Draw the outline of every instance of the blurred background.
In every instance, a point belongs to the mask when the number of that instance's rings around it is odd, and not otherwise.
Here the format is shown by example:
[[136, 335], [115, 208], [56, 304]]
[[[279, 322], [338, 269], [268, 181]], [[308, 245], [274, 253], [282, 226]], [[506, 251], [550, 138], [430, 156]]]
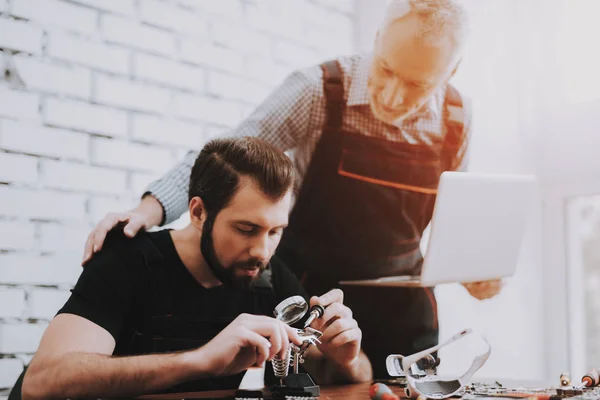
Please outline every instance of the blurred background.
[[[83, 245], [90, 228], [108, 212], [132, 208], [149, 182], [163, 174], [189, 150], [198, 150], [208, 139], [226, 133], [246, 116], [289, 72], [341, 55], [370, 51], [386, 0], [0, 0], [0, 273], [0, 400], [30, 359], [49, 320], [63, 304], [79, 274]], [[517, 272], [497, 298], [478, 303], [458, 284], [437, 287], [442, 339], [467, 326], [484, 334], [493, 346], [492, 355], [478, 377], [557, 380], [563, 370], [578, 375], [591, 366], [600, 367], [600, 105], [599, 0], [465, 0], [471, 16], [472, 32], [465, 57], [453, 83], [472, 100], [475, 115], [470, 169], [489, 172], [536, 173], [540, 182], [535, 214], [526, 232]]]

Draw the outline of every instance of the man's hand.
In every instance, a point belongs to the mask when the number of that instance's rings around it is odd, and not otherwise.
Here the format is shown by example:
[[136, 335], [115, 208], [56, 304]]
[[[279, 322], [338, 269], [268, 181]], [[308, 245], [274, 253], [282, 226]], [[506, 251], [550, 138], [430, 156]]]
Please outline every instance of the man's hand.
[[189, 354], [198, 364], [203, 365], [205, 370], [209, 371], [211, 376], [218, 376], [233, 375], [243, 371], [253, 366], [261, 366], [266, 360], [270, 360], [276, 355], [282, 357], [286, 354], [290, 341], [300, 346], [302, 342], [295, 329], [280, 321], [270, 317], [245, 314], [241, 314], [222, 331], [206, 345]]
[[163, 210], [159, 202], [153, 196], [149, 195], [144, 197], [136, 209], [128, 212], [120, 213], [109, 213], [100, 221], [90, 233], [85, 244], [82, 262], [82, 266], [92, 258], [94, 254], [101, 250], [108, 232], [114, 228], [120, 223], [124, 224], [124, 234], [132, 239], [141, 229], [149, 229], [161, 222]]
[[357, 320], [353, 319], [352, 312], [347, 306], [343, 305], [343, 292], [339, 289], [334, 289], [319, 297], [313, 296], [310, 300], [310, 306], [318, 304], [325, 308], [323, 316], [314, 320], [310, 326], [324, 333], [320, 340], [322, 344], [316, 346], [324, 355], [335, 363], [345, 367], [357, 359], [360, 351], [362, 337], [362, 333], [358, 326]]
[[491, 280], [489, 281], [465, 283], [462, 284], [473, 297], [479, 300], [489, 299], [497, 295], [501, 290], [505, 283], [501, 280]]

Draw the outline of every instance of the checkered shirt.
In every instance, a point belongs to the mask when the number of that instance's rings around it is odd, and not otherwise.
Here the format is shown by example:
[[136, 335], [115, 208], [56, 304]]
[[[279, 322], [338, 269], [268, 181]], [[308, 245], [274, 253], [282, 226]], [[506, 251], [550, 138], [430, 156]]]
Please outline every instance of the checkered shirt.
[[[306, 172], [316, 145], [322, 132], [326, 117], [326, 109], [322, 78], [322, 70], [318, 65], [291, 73], [278, 88], [228, 135], [235, 136], [258, 136], [291, 156], [296, 169], [296, 194]], [[348, 131], [357, 132], [368, 136], [384, 138], [391, 141], [407, 141], [413, 143], [432, 143], [432, 138], [444, 136], [446, 130], [443, 117], [443, 111], [446, 86], [437, 91], [422, 110], [401, 122], [398, 126], [385, 123], [379, 120], [372, 114], [368, 101], [367, 81], [372, 57], [368, 55], [355, 55], [337, 59], [343, 71], [345, 95], [347, 105], [343, 118], [343, 128]], [[164, 223], [170, 223], [187, 211], [187, 193], [191, 168], [199, 152], [189, 152], [186, 157], [163, 177], [150, 184], [146, 193], [150, 193], [159, 200], [164, 209]], [[471, 133], [471, 114], [464, 99], [464, 132]]]

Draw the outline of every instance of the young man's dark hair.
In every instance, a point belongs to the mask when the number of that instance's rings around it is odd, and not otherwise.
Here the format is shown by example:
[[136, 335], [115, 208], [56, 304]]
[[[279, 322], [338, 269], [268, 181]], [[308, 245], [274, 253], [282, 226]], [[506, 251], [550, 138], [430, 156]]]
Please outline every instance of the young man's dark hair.
[[[189, 225], [181, 229], [142, 233], [131, 240], [118, 230], [110, 233], [103, 248], [85, 267], [69, 299], [50, 324], [23, 380], [24, 400], [50, 398], [106, 398], [130, 396], [162, 390], [185, 392], [212, 389], [236, 389], [246, 368], [286, 354], [290, 341], [300, 345], [300, 338], [295, 330], [272, 317], [275, 306], [287, 297], [306, 294], [295, 276], [273, 256], [288, 220], [292, 199], [293, 168], [287, 156], [262, 140], [253, 138], [231, 138], [211, 141], [205, 146], [194, 165], [190, 184]], [[372, 378], [370, 364], [360, 349], [362, 335], [339, 290], [333, 290], [320, 297], [310, 298], [311, 306], [317, 304], [327, 308], [323, 316], [312, 322], [311, 327], [323, 330], [322, 343], [306, 356], [305, 369], [317, 374], [317, 380], [337, 377], [346, 381], [364, 381]]]
[[196, 196], [201, 197], [209, 214], [217, 213], [227, 205], [237, 190], [242, 175], [250, 178], [256, 183], [263, 193], [273, 200], [278, 200], [285, 195], [293, 183], [293, 165], [290, 159], [283, 153], [264, 140], [253, 137], [214, 139], [205, 145], [196, 160], [191, 173], [188, 195], [188, 201]]

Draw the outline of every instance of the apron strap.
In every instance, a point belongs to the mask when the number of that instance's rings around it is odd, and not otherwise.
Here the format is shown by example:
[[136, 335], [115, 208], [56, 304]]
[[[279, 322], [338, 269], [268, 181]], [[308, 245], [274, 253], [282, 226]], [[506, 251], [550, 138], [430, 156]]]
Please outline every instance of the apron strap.
[[343, 77], [342, 70], [337, 60], [332, 60], [324, 63], [320, 66], [323, 72], [323, 86], [326, 102], [326, 119], [325, 128], [328, 130], [340, 130], [342, 126], [343, 115], [345, 106], [344, 94]]
[[466, 138], [466, 132], [464, 132], [464, 106], [462, 97], [458, 90], [451, 85], [447, 85], [444, 109], [444, 120], [447, 131], [445, 138], [443, 162], [444, 163], [443, 170], [456, 170], [461, 166], [465, 152], [464, 149], [467, 143]]

